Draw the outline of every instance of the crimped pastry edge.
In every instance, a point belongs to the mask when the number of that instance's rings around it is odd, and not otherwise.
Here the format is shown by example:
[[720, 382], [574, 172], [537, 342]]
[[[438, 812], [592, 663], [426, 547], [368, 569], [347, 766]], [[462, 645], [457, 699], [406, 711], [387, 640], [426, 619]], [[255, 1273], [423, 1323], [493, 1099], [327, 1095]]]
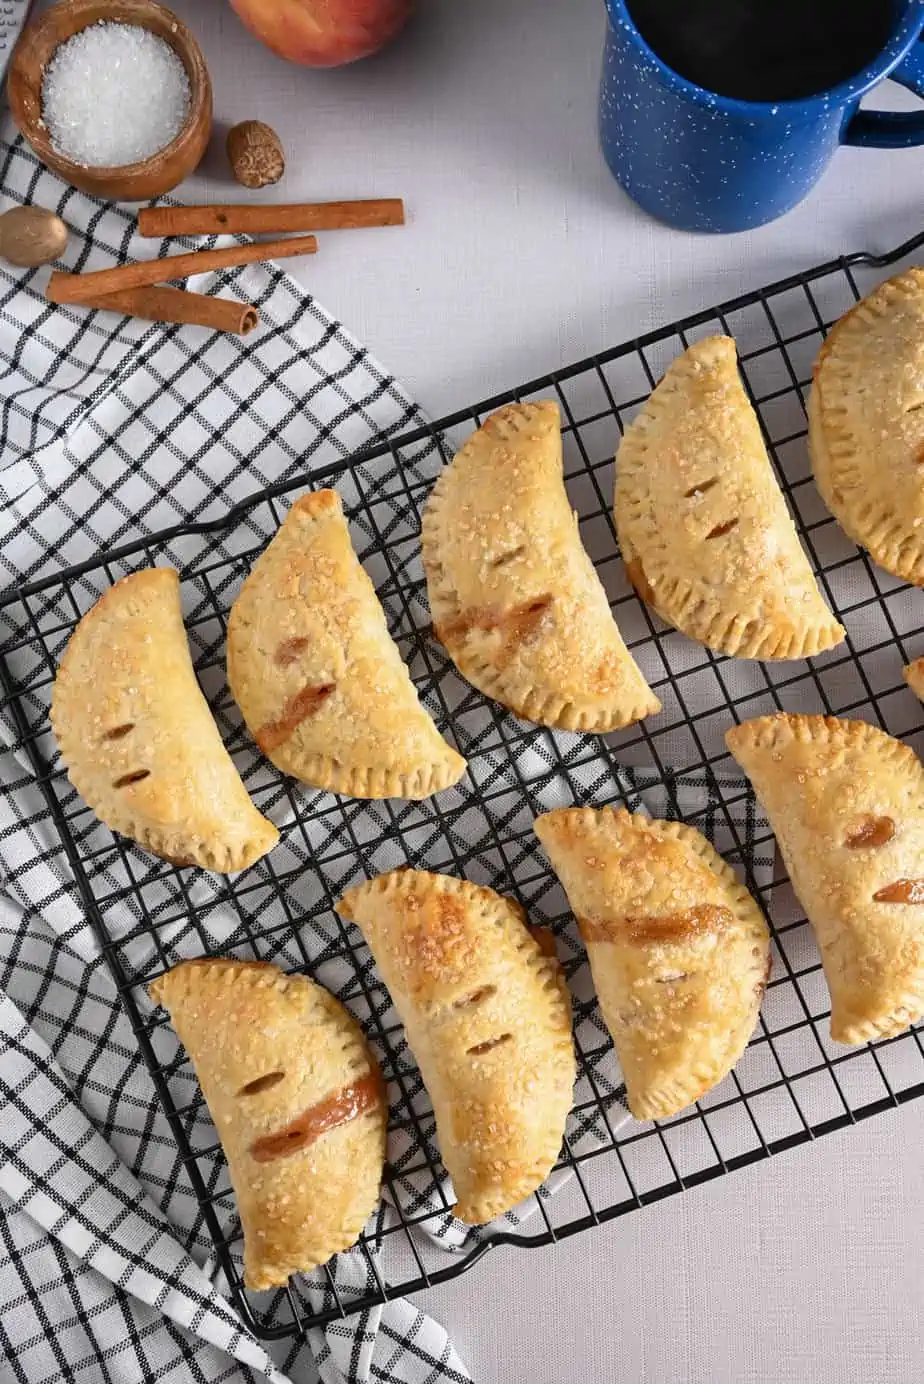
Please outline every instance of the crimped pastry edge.
[[778, 712], [748, 720], [732, 727], [725, 734], [726, 745], [739, 764], [737, 750], [747, 751], [752, 748], [772, 749], [791, 742], [811, 743], [822, 739], [846, 750], [875, 741], [880, 752], [901, 760], [910, 767], [919, 765], [918, 757], [911, 748], [882, 730], [865, 721], [817, 714]]
[[[172, 1018], [172, 1009], [195, 991], [194, 976], [204, 970], [219, 973], [228, 989], [244, 983], [251, 987], [289, 995], [296, 1000], [302, 997], [323, 1009], [340, 1024], [349, 1040], [350, 1052], [363, 1059], [369, 1072], [380, 1074], [380, 1069], [359, 1024], [344, 1006], [322, 986], [305, 976], [283, 972], [274, 963], [221, 957], [205, 957], [182, 961], [150, 983], [148, 992], [153, 1002], [165, 1008]], [[369, 1208], [344, 1222], [325, 1242], [323, 1251], [297, 1263], [261, 1259], [255, 1265], [253, 1252], [245, 1253], [245, 1287], [252, 1292], [286, 1286], [293, 1273], [310, 1273], [337, 1254], [350, 1249], [357, 1241], [380, 1196], [380, 1184]], [[383, 1082], [381, 1102], [359, 1118], [381, 1126], [381, 1159], [384, 1164], [388, 1114]]]
[[707, 1065], [700, 1062], [690, 1070], [687, 1081], [676, 1080], [646, 1092], [642, 1097], [627, 1098], [632, 1116], [639, 1121], [666, 1119], [689, 1107], [715, 1087], [733, 1070], [746, 1048], [757, 1022], [762, 999], [771, 964], [769, 930], [759, 905], [725, 860], [696, 828], [680, 821], [656, 818], [607, 805], [601, 808], [555, 808], [535, 819], [534, 830], [545, 850], [548, 829], [554, 830], [556, 822], [569, 819], [596, 833], [603, 828], [609, 816], [637, 836], [650, 835], [659, 840], [674, 840], [686, 846], [716, 876], [727, 893], [735, 918], [766, 950], [766, 974], [755, 999], [742, 1044], [731, 1043], [725, 1059]]
[[[891, 772], [904, 771], [919, 776], [922, 765], [912, 748], [867, 722], [827, 716], [793, 713], [777, 713], [757, 718], [732, 728], [726, 735], [726, 743], [742, 769], [746, 767], [736, 752], [736, 747], [745, 754], [753, 750], [773, 751], [794, 743], [811, 744], [821, 740], [833, 746], [839, 754], [835, 764], [852, 751], [875, 744], [877, 755], [892, 760]], [[924, 963], [921, 964], [914, 984], [906, 988], [890, 1014], [877, 1019], [842, 1022], [831, 1017], [830, 1029], [832, 1040], [847, 1045], [857, 1045], [897, 1035], [924, 1016]]]
[[[703, 594], [685, 574], [658, 581], [656, 591], [644, 566], [644, 558], [628, 535], [629, 526], [644, 522], [642, 507], [626, 495], [626, 473], [645, 466], [643, 436], [654, 426], [667, 402], [658, 393], [659, 385], [650, 395], [641, 414], [629, 425], [617, 451], [617, 478], [614, 500], [614, 518], [621, 552], [630, 581], [640, 599], [648, 603], [664, 621], [696, 641], [726, 656], [764, 660], [796, 660], [814, 656], [842, 642], [846, 634], [817, 591], [818, 606], [826, 610], [826, 619], [777, 622], [771, 629], [760, 616], [738, 611], [729, 614], [718, 601]], [[737, 349], [732, 337], [712, 336], [695, 343], [670, 364], [667, 374], [680, 379], [693, 373], [698, 364], [733, 362], [738, 371]], [[642, 562], [644, 583], [633, 579], [632, 562]], [[798, 540], [797, 531], [786, 506], [786, 518]]]
[[[563, 1045], [567, 1045], [572, 1064], [575, 1060], [571, 1027], [571, 999], [558, 959], [545, 953], [537, 938], [528, 929], [527, 913], [517, 901], [492, 889], [455, 876], [422, 870], [397, 868], [348, 889], [334, 907], [336, 912], [347, 921], [356, 923], [355, 904], [361, 899], [371, 899], [378, 895], [429, 896], [435, 893], [448, 893], [477, 903], [485, 913], [506, 921], [512, 918], [521, 925], [514, 938], [516, 947], [550, 993], [557, 996], [567, 1023], [562, 1032]], [[505, 1197], [472, 1195], [457, 1202], [452, 1211], [456, 1218], [470, 1224], [483, 1224], [510, 1210], [535, 1192], [545, 1181], [558, 1161], [561, 1145], [560, 1138], [553, 1152], [549, 1147], [534, 1163], [529, 1174], [524, 1174]]]
[[764, 928], [763, 915], [750, 893], [740, 882], [734, 870], [699, 830], [684, 822], [673, 819], [653, 818], [644, 813], [634, 813], [623, 807], [616, 807], [608, 804], [598, 808], [588, 807], [557, 808], [541, 814], [534, 820], [534, 829], [542, 842], [541, 824], [567, 819], [598, 831], [610, 816], [639, 836], [650, 835], [660, 840], [675, 840], [687, 846], [719, 879], [721, 883], [732, 891], [744, 910], [736, 915], [742, 923], [748, 921], [751, 914], [756, 914]]
[[809, 425], [809, 449], [815, 481], [824, 503], [848, 537], [868, 551], [875, 562], [896, 577], [916, 585], [924, 585], [924, 531], [909, 529], [902, 517], [877, 496], [866, 495], [853, 501], [853, 487], [846, 501], [838, 489], [836, 472], [838, 455], [846, 457], [858, 451], [851, 432], [843, 423], [843, 399], [852, 392], [848, 380], [851, 362], [860, 362], [861, 351], [851, 340], [854, 330], [863, 323], [885, 316], [896, 297], [916, 297], [924, 293], [924, 269], [914, 267], [882, 283], [838, 320], [826, 337], [816, 362], [807, 406]]
[[525, 1172], [506, 1197], [475, 1196], [457, 1202], [450, 1210], [454, 1218], [468, 1225], [484, 1225], [505, 1214], [525, 1201], [536, 1192], [548, 1178], [558, 1160], [559, 1148], [550, 1164], [548, 1158], [538, 1159], [529, 1170]]
[[84, 747], [82, 737], [70, 733], [70, 728], [63, 724], [59, 697], [70, 695], [70, 663], [77, 657], [75, 641], [81, 633], [108, 615], [109, 609], [124, 599], [127, 593], [144, 595], [146, 591], [166, 585], [175, 590], [179, 588], [179, 575], [172, 567], [151, 567], [129, 573], [110, 586], [81, 618], [69, 640], [57, 669], [52, 690], [49, 718], [70, 782], [100, 822], [114, 833], [132, 840], [142, 848], [173, 864], [199, 867], [220, 873], [232, 873], [249, 867], [271, 850], [279, 840], [279, 830], [251, 803], [256, 823], [263, 825], [233, 850], [223, 842], [209, 843], [201, 836], [164, 828], [125, 811], [117, 818], [85, 788], [79, 768], [74, 765]]
[[511, 916], [521, 925], [516, 937], [516, 946], [541, 968], [557, 974], [559, 965], [557, 960], [546, 955], [535, 936], [529, 931], [527, 914], [519, 902], [490, 888], [453, 875], [407, 867], [398, 867], [347, 889], [335, 905], [335, 911], [347, 921], [356, 923], [355, 906], [360, 899], [368, 899], [380, 894], [407, 896], [427, 896], [440, 892], [453, 894], [479, 905], [483, 914], [505, 920]]
[[[777, 622], [771, 629], [761, 617], [750, 617], [740, 612], [730, 614], [717, 604], [700, 597], [686, 577], [677, 578], [669, 584], [660, 583], [657, 593], [650, 585], [640, 590], [629, 571], [629, 579], [640, 599], [644, 600], [664, 621], [692, 639], [717, 652], [733, 657], [766, 661], [790, 661], [810, 658], [837, 646], [845, 637], [845, 628], [832, 616], [829, 621], [805, 622], [801, 625]], [[620, 546], [626, 565], [639, 558], [630, 542], [621, 536]]]
[[442, 761], [423, 766], [411, 774], [383, 766], [346, 766], [332, 756], [286, 757], [273, 752], [267, 756], [276, 768], [310, 787], [359, 799], [378, 800], [393, 798], [411, 801], [420, 801], [455, 785], [466, 773], [468, 766], [465, 759], [446, 742], [447, 753]]
[[[392, 765], [345, 764], [334, 756], [293, 752], [290, 741], [285, 741], [274, 751], [264, 751], [265, 757], [280, 771], [315, 789], [366, 800], [398, 799], [418, 801], [451, 787], [463, 777], [468, 768], [467, 761], [444, 737], [422, 703], [418, 702], [420, 712], [433, 726], [437, 748], [442, 745], [440, 756], [410, 772], [397, 769]], [[292, 504], [277, 532], [289, 525], [325, 522], [333, 518], [346, 520], [341, 495], [331, 487], [303, 494]], [[231, 625], [236, 624], [232, 606], [227, 658], [229, 687], [239, 706], [233, 669], [236, 659], [232, 651]], [[256, 734], [245, 717], [245, 722], [252, 737]], [[408, 680], [413, 684], [405, 665]]]
[[[636, 698], [626, 703], [625, 698], [597, 699], [565, 698], [553, 688], [538, 686], [524, 687], [497, 670], [492, 663], [466, 655], [464, 645], [445, 644], [446, 652], [464, 678], [485, 695], [500, 703], [522, 719], [556, 729], [601, 733], [618, 730], [661, 711], [661, 705], [628, 650], [625, 655], [640, 684]], [[533, 403], [508, 405], [496, 411], [467, 440], [438, 477], [428, 497], [422, 519], [421, 550], [431, 610], [435, 613], [441, 605], [458, 606], [458, 594], [446, 576], [440, 555], [444, 545], [440, 535], [450, 520], [445, 493], [455, 464], [470, 455], [474, 447], [482, 445], [483, 429], [489, 425], [499, 438], [536, 426], [547, 432], [560, 429], [560, 410], [554, 401], [544, 400]]]

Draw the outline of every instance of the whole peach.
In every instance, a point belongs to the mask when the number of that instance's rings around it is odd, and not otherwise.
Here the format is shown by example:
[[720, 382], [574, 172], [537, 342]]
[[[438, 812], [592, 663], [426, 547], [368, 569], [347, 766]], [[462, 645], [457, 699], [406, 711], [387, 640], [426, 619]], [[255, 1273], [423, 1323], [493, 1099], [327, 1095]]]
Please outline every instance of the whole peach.
[[266, 45], [283, 58], [309, 66], [325, 67], [342, 65], [371, 55], [388, 43], [402, 28], [410, 13], [412, 0], [231, 0], [232, 6], [247, 27]]

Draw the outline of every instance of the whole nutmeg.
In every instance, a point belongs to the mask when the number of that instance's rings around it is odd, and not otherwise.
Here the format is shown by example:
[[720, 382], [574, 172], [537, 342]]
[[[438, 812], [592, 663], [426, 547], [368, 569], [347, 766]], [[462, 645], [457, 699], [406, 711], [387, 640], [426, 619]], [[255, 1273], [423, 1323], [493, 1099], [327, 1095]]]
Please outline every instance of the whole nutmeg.
[[281, 142], [275, 131], [262, 121], [249, 120], [237, 124], [229, 130], [227, 138], [227, 153], [235, 179], [244, 186], [250, 188], [258, 188], [278, 182], [285, 170], [285, 160]]
[[60, 259], [67, 245], [68, 233], [65, 223], [54, 213], [44, 208], [32, 205], [15, 207], [0, 215], [0, 257], [17, 266], [33, 268]]

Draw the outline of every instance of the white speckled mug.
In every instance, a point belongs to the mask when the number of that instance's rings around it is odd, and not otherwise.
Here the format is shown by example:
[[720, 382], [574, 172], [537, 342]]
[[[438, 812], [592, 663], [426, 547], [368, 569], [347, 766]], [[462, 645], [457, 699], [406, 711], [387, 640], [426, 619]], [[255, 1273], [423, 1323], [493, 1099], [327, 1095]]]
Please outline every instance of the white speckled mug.
[[682, 229], [712, 232], [737, 232], [769, 222], [793, 208], [815, 184], [841, 143], [888, 149], [924, 144], [924, 114], [858, 111], [861, 98], [888, 76], [924, 97], [924, 0], [896, 0], [891, 37], [878, 54], [856, 75], [819, 95], [775, 103], [734, 99], [711, 92], [674, 72], [649, 46], [634, 23], [625, 0], [606, 0], [608, 24], [600, 102], [600, 137], [606, 161], [617, 180], [640, 206], [658, 219]]

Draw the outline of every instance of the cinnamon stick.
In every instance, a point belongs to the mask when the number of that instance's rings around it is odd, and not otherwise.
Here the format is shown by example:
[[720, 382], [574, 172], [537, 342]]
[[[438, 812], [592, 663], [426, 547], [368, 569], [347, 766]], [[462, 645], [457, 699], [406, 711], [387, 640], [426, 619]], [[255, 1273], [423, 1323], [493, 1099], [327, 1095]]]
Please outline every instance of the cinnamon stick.
[[151, 207], [140, 209], [137, 227], [141, 235], [147, 237], [235, 233], [252, 234], [363, 228], [405, 224], [404, 204], [400, 198], [275, 205], [228, 204], [207, 206]]
[[165, 286], [141, 286], [94, 298], [82, 300], [77, 306], [110, 311], [152, 322], [196, 325], [243, 336], [255, 329], [259, 320], [256, 308], [232, 299], [211, 296]]
[[128, 289], [185, 278], [200, 273], [252, 263], [313, 253], [318, 249], [314, 235], [305, 237], [262, 242], [219, 249], [197, 251], [76, 275], [54, 270], [46, 288], [46, 298], [55, 303], [78, 303]]

